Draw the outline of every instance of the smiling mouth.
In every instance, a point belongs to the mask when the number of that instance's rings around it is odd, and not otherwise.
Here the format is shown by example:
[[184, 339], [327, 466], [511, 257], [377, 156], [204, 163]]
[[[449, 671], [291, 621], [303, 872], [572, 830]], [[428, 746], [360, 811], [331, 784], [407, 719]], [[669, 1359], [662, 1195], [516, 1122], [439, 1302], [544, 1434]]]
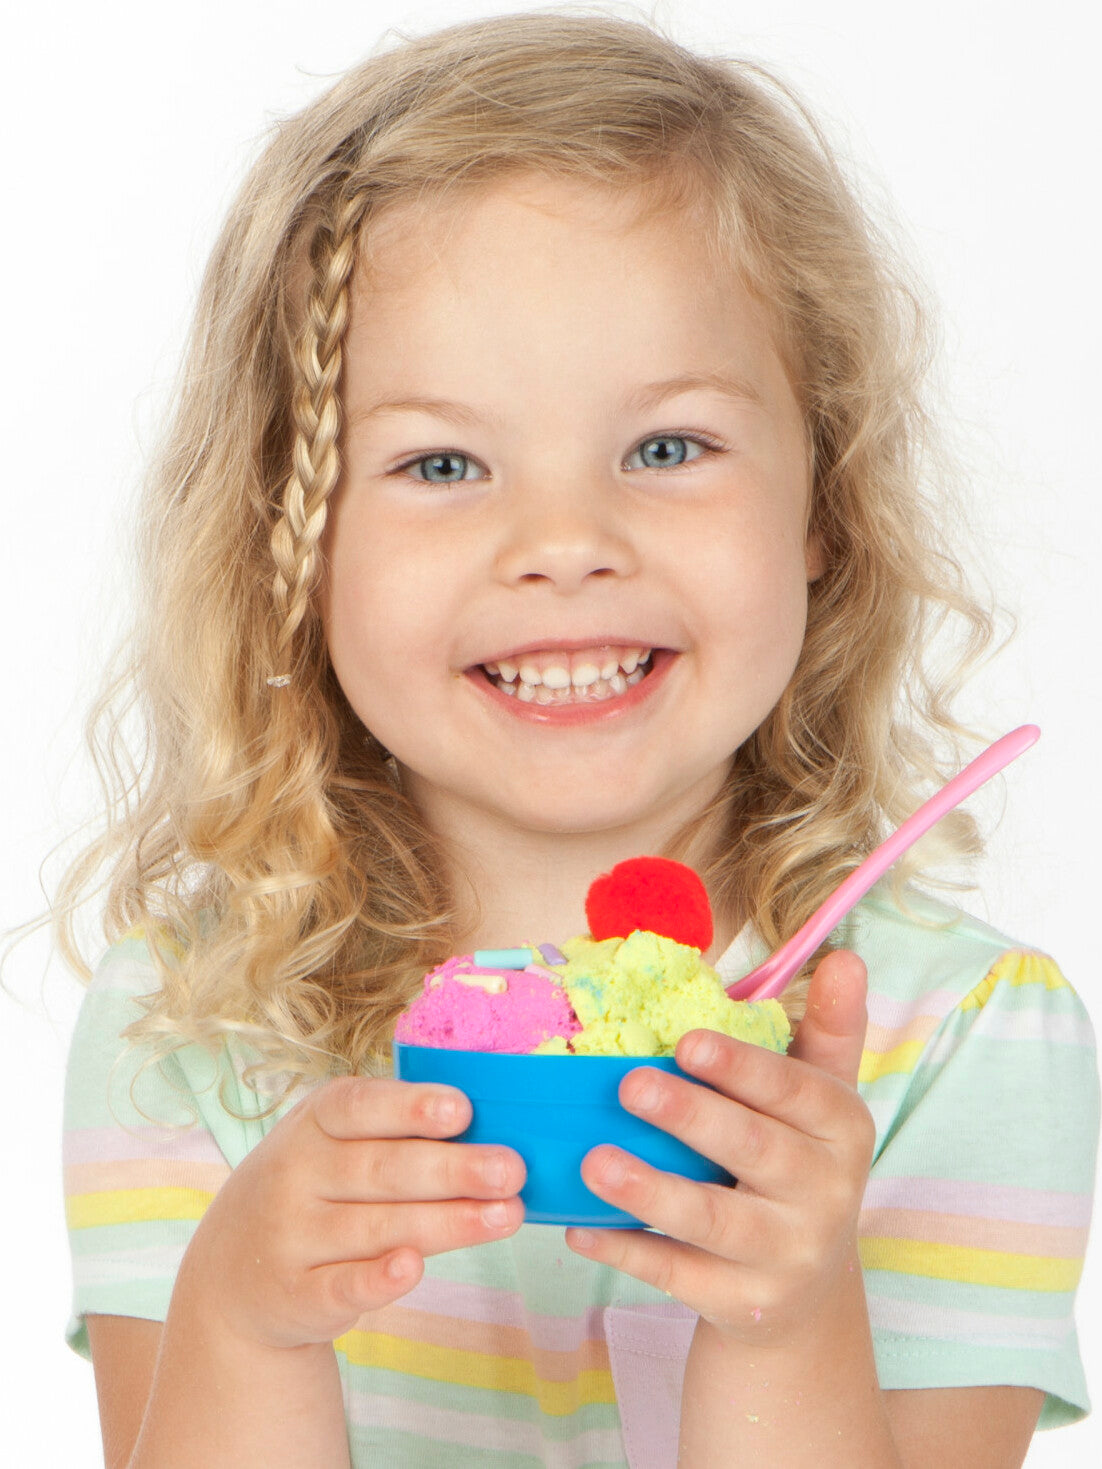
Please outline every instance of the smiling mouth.
[[645, 647], [601, 646], [570, 653], [556, 651], [522, 655], [514, 661], [505, 660], [478, 665], [485, 677], [498, 691], [523, 703], [531, 703], [546, 707], [601, 703], [615, 699], [646, 677], [653, 669], [653, 649]]

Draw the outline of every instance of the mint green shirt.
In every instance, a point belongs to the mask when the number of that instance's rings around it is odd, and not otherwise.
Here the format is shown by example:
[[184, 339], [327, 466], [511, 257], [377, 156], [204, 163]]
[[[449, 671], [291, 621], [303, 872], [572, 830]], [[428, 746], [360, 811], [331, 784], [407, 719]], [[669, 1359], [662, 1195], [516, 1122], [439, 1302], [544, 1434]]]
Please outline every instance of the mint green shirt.
[[[1099, 1096], [1093, 1032], [1083, 1005], [1052, 960], [912, 890], [913, 916], [874, 889], [832, 936], [864, 958], [869, 972], [869, 1021], [859, 1087], [876, 1123], [877, 1141], [860, 1223], [860, 1247], [879, 1378], [884, 1389], [1011, 1384], [1043, 1390], [1042, 1428], [1075, 1421], [1089, 1409], [1072, 1311], [1089, 1225], [1099, 1121]], [[675, 1461], [682, 1372], [696, 1317], [692, 1311], [647, 1285], [570, 1253], [559, 1228], [527, 1224], [513, 1238], [429, 1258], [418, 1286], [390, 1307], [363, 1317], [334, 1344], [342, 1377], [352, 1463], [400, 1469], [437, 1462], [459, 1469], [533, 1469], [538, 1466], [670, 1469]], [[72, 1040], [65, 1098], [65, 1185], [75, 1287], [67, 1341], [87, 1357], [86, 1312], [165, 1319], [179, 1262], [204, 1209], [230, 1172], [305, 1092], [295, 1091], [272, 1118], [256, 1118], [263, 1105], [240, 1081], [250, 1052], [233, 1038], [216, 1059], [190, 1045], [136, 1078], [138, 1055], [119, 1035], [158, 980], [140, 932], [109, 949], [88, 988]], [[727, 983], [749, 971], [766, 953], [747, 928], [716, 965]], [[231, 1118], [218, 1098], [221, 1085], [248, 1121]]]

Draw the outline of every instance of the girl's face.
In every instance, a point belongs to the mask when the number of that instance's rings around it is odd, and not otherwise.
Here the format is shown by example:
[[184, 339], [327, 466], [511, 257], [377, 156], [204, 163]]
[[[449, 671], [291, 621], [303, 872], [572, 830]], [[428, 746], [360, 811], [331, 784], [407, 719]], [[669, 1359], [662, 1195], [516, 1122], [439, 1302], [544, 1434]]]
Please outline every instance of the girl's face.
[[733, 275], [716, 271], [686, 217], [634, 224], [633, 195], [525, 176], [446, 208], [398, 205], [373, 226], [369, 273], [357, 272], [344, 358], [342, 472], [326, 527], [322, 610], [333, 667], [353, 709], [400, 763], [405, 788], [441, 831], [458, 830], [475, 815], [532, 832], [639, 831], [644, 851], [703, 807], [720, 787], [734, 752], [774, 707], [795, 668], [805, 628], [808, 579], [820, 570], [816, 548], [807, 544], [809, 466], [802, 418], [763, 310]]

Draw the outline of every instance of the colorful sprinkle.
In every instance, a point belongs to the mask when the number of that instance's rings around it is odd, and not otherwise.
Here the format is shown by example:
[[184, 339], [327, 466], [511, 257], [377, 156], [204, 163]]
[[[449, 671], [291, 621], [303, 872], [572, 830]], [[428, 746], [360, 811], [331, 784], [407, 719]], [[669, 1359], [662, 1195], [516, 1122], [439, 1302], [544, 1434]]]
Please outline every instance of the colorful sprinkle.
[[533, 953], [530, 947], [518, 948], [480, 950], [474, 952], [474, 964], [480, 967], [516, 970], [523, 970], [532, 962]]

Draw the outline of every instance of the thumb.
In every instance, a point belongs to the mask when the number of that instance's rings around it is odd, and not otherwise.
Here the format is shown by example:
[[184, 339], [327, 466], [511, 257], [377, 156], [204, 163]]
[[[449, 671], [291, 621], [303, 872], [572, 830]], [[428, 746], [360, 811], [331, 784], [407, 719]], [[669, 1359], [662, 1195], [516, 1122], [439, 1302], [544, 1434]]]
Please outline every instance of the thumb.
[[815, 969], [810, 984], [805, 1015], [799, 1025], [790, 1053], [852, 1086], [856, 1086], [867, 1024], [866, 998], [867, 974], [865, 963], [853, 951], [837, 950], [827, 955]]

